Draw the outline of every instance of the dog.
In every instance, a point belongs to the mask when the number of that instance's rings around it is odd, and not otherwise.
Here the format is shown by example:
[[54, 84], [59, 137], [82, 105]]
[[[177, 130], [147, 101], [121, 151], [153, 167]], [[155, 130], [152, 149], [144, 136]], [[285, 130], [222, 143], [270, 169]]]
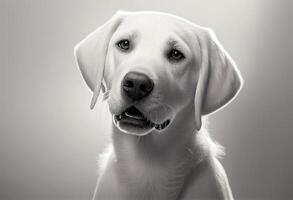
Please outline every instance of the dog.
[[93, 110], [101, 90], [108, 104], [112, 119], [112, 144], [103, 156], [100, 166], [98, 180], [93, 199], [104, 200], [168, 200], [217, 199], [234, 199], [232, 194], [226, 174], [218, 159], [222, 151], [221, 146], [211, 139], [204, 125], [203, 117], [218, 110], [235, 98], [242, 86], [243, 80], [234, 62], [219, 42], [211, 29], [196, 25], [185, 19], [171, 14], [149, 11], [130, 12], [118, 11], [115, 15], [75, 46], [74, 51], [75, 57], [81, 73], [87, 85], [94, 94], [90, 106]]

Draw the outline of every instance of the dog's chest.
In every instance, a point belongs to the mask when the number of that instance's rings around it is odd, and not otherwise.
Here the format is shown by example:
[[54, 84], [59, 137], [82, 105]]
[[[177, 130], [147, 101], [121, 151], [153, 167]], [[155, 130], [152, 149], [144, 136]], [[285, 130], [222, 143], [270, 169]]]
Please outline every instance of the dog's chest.
[[146, 199], [151, 200], [155, 200], [159, 199], [162, 200], [166, 199], [171, 200], [176, 200], [181, 191], [189, 171], [188, 169], [189, 165], [185, 162], [181, 162], [174, 164], [158, 164], [150, 160], [149, 161], [139, 162], [134, 162], [128, 161], [128, 165], [121, 164], [116, 166], [117, 174], [117, 180], [120, 184], [123, 195], [127, 199], [137, 199], [142, 200]]

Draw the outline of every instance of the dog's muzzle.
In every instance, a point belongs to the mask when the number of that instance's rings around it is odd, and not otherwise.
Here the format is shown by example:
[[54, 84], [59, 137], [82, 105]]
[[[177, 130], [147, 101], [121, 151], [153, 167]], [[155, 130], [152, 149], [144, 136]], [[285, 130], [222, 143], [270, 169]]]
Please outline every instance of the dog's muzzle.
[[165, 129], [170, 123], [170, 119], [167, 120], [160, 124], [155, 123], [140, 111], [134, 104], [139, 104], [140, 101], [145, 100], [147, 101], [146, 97], [150, 95], [154, 88], [154, 83], [152, 79], [144, 73], [138, 72], [128, 72], [124, 77], [121, 84], [121, 88], [122, 94], [127, 102], [131, 102], [129, 107], [121, 113], [113, 116], [113, 121], [116, 127], [123, 132], [129, 134], [141, 136], [145, 135], [149, 133], [153, 130], [161, 131]]

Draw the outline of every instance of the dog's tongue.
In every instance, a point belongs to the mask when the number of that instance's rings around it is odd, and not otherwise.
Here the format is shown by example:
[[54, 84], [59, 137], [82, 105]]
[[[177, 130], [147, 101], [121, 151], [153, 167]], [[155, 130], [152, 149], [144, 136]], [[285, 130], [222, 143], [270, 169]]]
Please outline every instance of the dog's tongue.
[[126, 110], [125, 113], [126, 116], [137, 119], [143, 119], [144, 117], [143, 115], [136, 107], [132, 106]]

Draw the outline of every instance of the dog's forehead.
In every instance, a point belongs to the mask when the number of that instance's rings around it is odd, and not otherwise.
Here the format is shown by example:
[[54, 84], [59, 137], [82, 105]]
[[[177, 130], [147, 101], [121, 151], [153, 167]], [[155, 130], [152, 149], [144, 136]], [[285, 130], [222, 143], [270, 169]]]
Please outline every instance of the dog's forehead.
[[120, 26], [121, 26], [121, 30], [136, 30], [144, 33], [159, 34], [159, 35], [169, 33], [177, 33], [182, 34], [186, 32], [187, 31], [182, 31], [184, 30], [191, 29], [191, 25], [186, 21], [185, 20], [175, 16], [163, 13], [151, 12], [138, 12], [140, 13], [131, 14], [126, 16], [123, 20]]

